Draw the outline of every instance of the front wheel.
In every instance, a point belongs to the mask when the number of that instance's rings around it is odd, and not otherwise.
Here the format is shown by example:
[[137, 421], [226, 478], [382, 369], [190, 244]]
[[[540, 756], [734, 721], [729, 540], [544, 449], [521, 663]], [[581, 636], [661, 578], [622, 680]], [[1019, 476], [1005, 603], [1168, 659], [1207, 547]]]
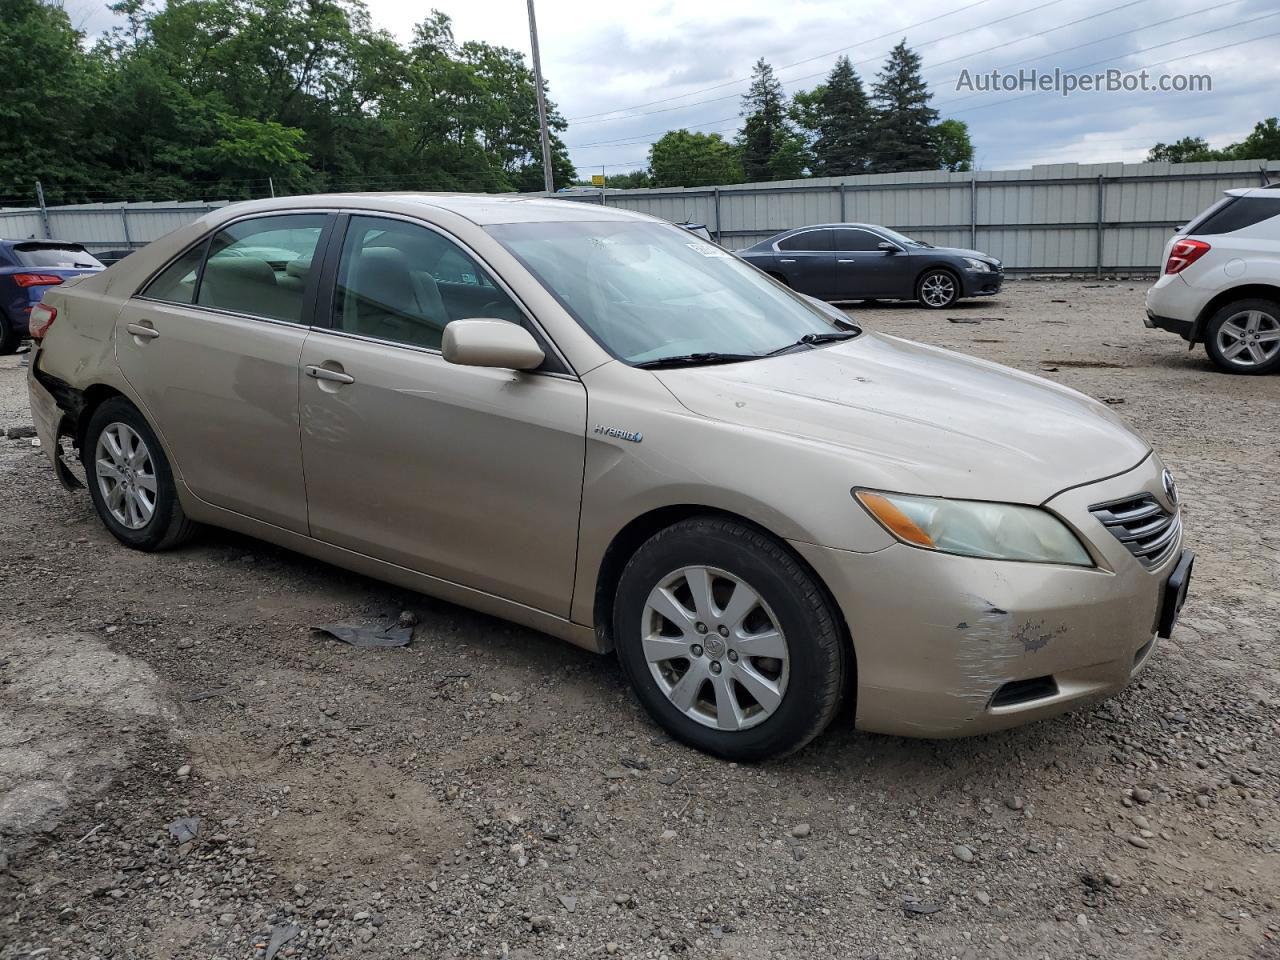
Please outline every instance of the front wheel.
[[189, 538], [195, 526], [186, 516], [178, 499], [172, 472], [156, 435], [139, 411], [123, 397], [117, 397], [105, 402], [94, 410], [87, 427], [81, 455], [92, 500], [103, 523], [120, 542], [135, 549], [153, 552], [175, 546]]
[[831, 603], [813, 577], [782, 544], [761, 531], [727, 518], [708, 516], [683, 521], [658, 533], [639, 548], [624, 570], [615, 597], [613, 627], [620, 661], [643, 706], [672, 736], [696, 748], [731, 760], [754, 761], [784, 755], [801, 748], [826, 728], [838, 710], [844, 689], [849, 650]]
[[942, 309], [952, 306], [960, 297], [959, 283], [955, 275], [946, 270], [938, 269], [928, 271], [919, 278], [916, 293], [918, 301], [928, 309]]
[[1210, 319], [1205, 329], [1204, 340], [1206, 351], [1213, 363], [1223, 370], [1233, 373], [1258, 375], [1280, 370], [1280, 303], [1264, 299], [1244, 299], [1223, 306]]

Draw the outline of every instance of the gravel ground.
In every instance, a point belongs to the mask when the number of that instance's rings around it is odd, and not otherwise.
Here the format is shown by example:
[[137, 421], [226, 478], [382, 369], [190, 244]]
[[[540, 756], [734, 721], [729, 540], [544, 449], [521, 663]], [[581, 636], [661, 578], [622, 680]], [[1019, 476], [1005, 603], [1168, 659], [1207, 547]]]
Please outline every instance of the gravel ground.
[[[1280, 535], [1274, 522], [1280, 436], [1280, 380], [1223, 376], [1174, 337], [1142, 329], [1142, 282], [1019, 281], [999, 297], [938, 314], [893, 304], [853, 311], [872, 326], [1038, 372], [1114, 404], [1155, 443], [1180, 480], [1197, 574], [1182, 623], [1139, 682], [1110, 702], [1018, 731], [955, 742], [911, 741], [853, 732], [847, 715], [809, 749], [783, 762], [747, 767], [719, 762], [672, 743], [646, 718], [624, 686], [617, 663], [484, 616], [370, 581], [242, 537], [210, 530], [184, 550], [154, 557], [121, 549], [95, 519], [86, 495], [64, 493], [30, 439], [0, 439], [0, 476], [9, 502], [0, 520], [4, 588], [0, 638], [0, 958], [525, 957], [897, 958], [1280, 957]], [[410, 647], [362, 652], [309, 631], [309, 624], [400, 616], [418, 623]], [[0, 359], [0, 427], [29, 425], [20, 357]]]

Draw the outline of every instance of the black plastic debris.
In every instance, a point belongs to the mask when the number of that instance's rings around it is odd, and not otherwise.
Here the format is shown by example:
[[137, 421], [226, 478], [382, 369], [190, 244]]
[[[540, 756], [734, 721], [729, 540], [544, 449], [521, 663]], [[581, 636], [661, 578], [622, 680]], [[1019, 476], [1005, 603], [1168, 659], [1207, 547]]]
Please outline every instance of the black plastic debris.
[[301, 932], [301, 928], [295, 924], [280, 924], [272, 927], [270, 938], [264, 956], [264, 960], [273, 960], [279, 950]]
[[908, 900], [903, 903], [903, 909], [907, 914], [926, 915], [936, 913], [942, 909], [941, 905], [928, 902]]
[[310, 627], [314, 631], [327, 634], [343, 642], [362, 649], [402, 647], [410, 644], [414, 628], [389, 625], [370, 624], [353, 626], [340, 624], [329, 624]]
[[180, 817], [166, 826], [171, 837], [179, 844], [185, 843], [195, 839], [199, 834], [201, 827], [201, 819], [196, 817]]

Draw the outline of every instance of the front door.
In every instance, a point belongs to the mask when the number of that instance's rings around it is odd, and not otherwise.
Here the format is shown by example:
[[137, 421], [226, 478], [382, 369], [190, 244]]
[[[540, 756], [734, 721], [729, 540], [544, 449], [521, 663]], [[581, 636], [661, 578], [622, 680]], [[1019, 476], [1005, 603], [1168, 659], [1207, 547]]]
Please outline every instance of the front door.
[[173, 262], [120, 311], [114, 332], [117, 363], [145, 406], [145, 414], [164, 439], [189, 490], [204, 501], [296, 532], [306, 532], [307, 517], [298, 421], [299, 361], [308, 332], [307, 310], [312, 258], [332, 217], [324, 212], [254, 217], [232, 223]]
[[561, 616], [568, 616], [573, 581], [585, 451], [586, 394], [580, 380], [552, 369], [526, 372], [452, 365], [440, 353], [442, 329], [453, 320], [477, 317], [497, 318], [532, 326], [515, 302], [470, 253], [446, 235], [417, 223], [391, 217], [351, 216], [343, 239], [332, 292], [329, 329], [313, 331], [303, 350], [301, 399], [302, 443], [312, 536], [351, 550]]
[[879, 247], [886, 239], [869, 231], [855, 228], [839, 228], [834, 231], [835, 239], [835, 282], [840, 296], [850, 299], [873, 298], [908, 298], [914, 296], [911, 285], [909, 256], [895, 245], [893, 250], [884, 250]]

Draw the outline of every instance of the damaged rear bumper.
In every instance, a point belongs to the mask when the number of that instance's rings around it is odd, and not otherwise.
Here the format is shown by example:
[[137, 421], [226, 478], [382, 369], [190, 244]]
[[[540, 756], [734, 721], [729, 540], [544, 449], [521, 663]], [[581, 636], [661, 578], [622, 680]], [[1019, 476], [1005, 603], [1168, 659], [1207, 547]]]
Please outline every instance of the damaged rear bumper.
[[80, 488], [82, 484], [63, 460], [60, 438], [66, 431], [68, 412], [62, 404], [76, 408], [83, 402], [79, 393], [57, 379], [41, 373], [39, 366], [40, 349], [37, 345], [32, 351], [29, 361], [27, 383], [34, 428], [40, 441], [41, 448], [50, 457], [59, 480], [65, 488], [72, 490]]
[[1066, 491], [1045, 504], [1073, 527], [1095, 558], [1095, 568], [986, 560], [941, 554], [899, 544], [869, 555], [794, 543], [830, 587], [845, 616], [855, 651], [857, 675], [856, 726], [869, 731], [916, 737], [951, 737], [984, 733], [1051, 716], [1120, 691], [1147, 665], [1154, 650], [1165, 583], [1180, 560], [1179, 544], [1156, 566], [1148, 570], [1089, 511], [1089, 506], [1145, 492], [1161, 495], [1161, 466], [1154, 456], [1120, 477]]

